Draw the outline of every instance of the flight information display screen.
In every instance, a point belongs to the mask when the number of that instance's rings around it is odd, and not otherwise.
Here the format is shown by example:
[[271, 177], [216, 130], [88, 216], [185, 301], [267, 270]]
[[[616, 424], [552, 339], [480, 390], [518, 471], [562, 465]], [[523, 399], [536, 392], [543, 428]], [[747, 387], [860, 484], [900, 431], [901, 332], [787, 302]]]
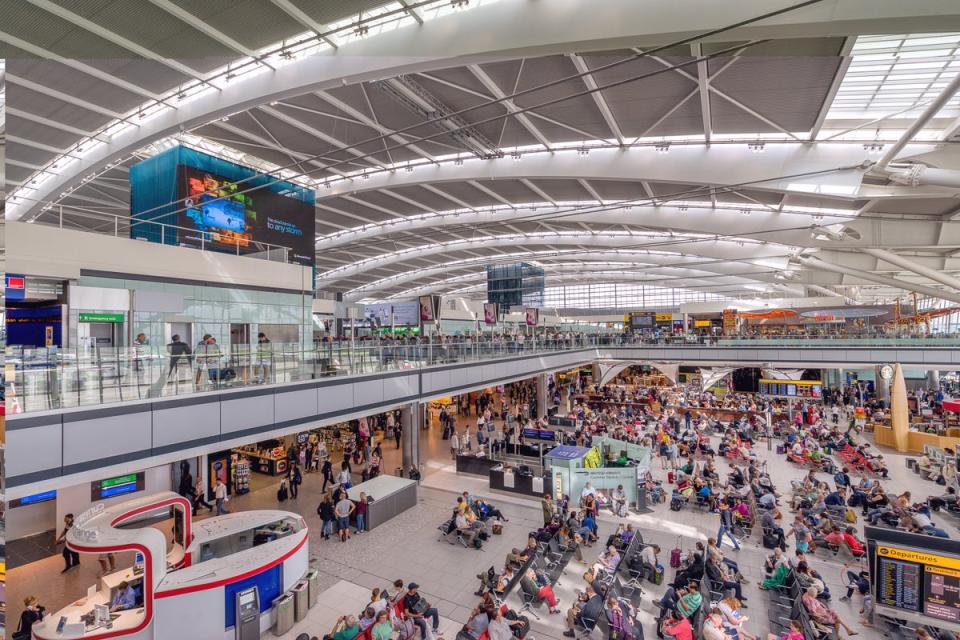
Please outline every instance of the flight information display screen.
[[881, 543], [876, 546], [875, 568], [877, 573], [875, 583], [876, 601], [878, 605], [919, 614], [929, 618], [952, 623], [960, 623], [960, 557], [916, 550]]

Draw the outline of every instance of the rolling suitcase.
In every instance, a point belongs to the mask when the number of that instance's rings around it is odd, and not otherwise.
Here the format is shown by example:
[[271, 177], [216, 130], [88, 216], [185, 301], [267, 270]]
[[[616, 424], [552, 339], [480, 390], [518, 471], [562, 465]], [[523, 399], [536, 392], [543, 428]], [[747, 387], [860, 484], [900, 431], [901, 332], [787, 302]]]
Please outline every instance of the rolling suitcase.
[[667, 477], [668, 484], [673, 484], [674, 482], [674, 473], [673, 471], [669, 471]]
[[678, 538], [678, 547], [671, 550], [670, 555], [670, 564], [671, 568], [679, 568], [681, 564], [682, 548], [682, 538]]

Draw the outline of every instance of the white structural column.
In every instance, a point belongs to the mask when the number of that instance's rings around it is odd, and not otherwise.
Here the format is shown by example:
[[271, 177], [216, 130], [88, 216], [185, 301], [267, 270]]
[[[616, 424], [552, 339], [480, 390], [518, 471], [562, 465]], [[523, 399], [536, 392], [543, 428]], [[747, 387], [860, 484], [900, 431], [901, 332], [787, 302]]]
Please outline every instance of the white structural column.
[[536, 383], [536, 409], [538, 418], [544, 418], [547, 414], [548, 392], [548, 385], [547, 374], [538, 374], [535, 379]]
[[915, 274], [920, 275], [960, 291], [960, 279], [937, 270], [925, 266], [905, 257], [884, 249], [869, 248], [865, 248], [861, 251], [879, 259], [907, 270]]
[[402, 466], [405, 474], [410, 471], [412, 465], [416, 465], [419, 469], [419, 450], [421, 409], [418, 403], [411, 403], [402, 407], [400, 411], [400, 422], [402, 430]]
[[927, 387], [935, 391], [939, 389], [940, 385], [940, 379], [938, 370], [929, 370], [926, 377], [927, 379]]

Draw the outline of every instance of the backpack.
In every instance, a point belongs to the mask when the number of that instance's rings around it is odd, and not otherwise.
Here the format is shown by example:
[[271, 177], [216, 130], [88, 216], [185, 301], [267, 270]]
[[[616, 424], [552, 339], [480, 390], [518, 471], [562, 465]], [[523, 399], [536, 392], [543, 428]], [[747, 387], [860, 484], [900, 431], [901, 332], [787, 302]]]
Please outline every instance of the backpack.
[[473, 541], [473, 545], [477, 550], [481, 549], [483, 545], [483, 541], [480, 538], [480, 536], [476, 536]]
[[285, 484], [281, 484], [281, 485], [277, 492], [277, 500], [280, 502], [285, 502], [288, 498], [288, 492], [287, 488]]

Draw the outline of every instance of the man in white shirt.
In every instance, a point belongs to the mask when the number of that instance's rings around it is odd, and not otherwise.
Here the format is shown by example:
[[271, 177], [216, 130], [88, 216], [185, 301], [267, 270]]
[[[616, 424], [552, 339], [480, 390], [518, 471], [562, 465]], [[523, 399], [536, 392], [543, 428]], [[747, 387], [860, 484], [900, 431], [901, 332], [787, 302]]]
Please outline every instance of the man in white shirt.
[[455, 521], [456, 527], [468, 545], [472, 546], [478, 531], [471, 528], [470, 524], [467, 520], [463, 511], [458, 511]]
[[217, 515], [224, 515], [230, 512], [225, 509], [224, 505], [227, 500], [227, 489], [221, 478], [218, 478], [214, 493], [215, 493], [215, 502]]
[[581, 493], [581, 499], [585, 498], [589, 495], [596, 496], [596, 490], [592, 486], [590, 482], [587, 482], [584, 487]]
[[454, 429], [450, 437], [450, 447], [452, 459], [456, 460], [457, 456], [459, 452], [459, 437]]

